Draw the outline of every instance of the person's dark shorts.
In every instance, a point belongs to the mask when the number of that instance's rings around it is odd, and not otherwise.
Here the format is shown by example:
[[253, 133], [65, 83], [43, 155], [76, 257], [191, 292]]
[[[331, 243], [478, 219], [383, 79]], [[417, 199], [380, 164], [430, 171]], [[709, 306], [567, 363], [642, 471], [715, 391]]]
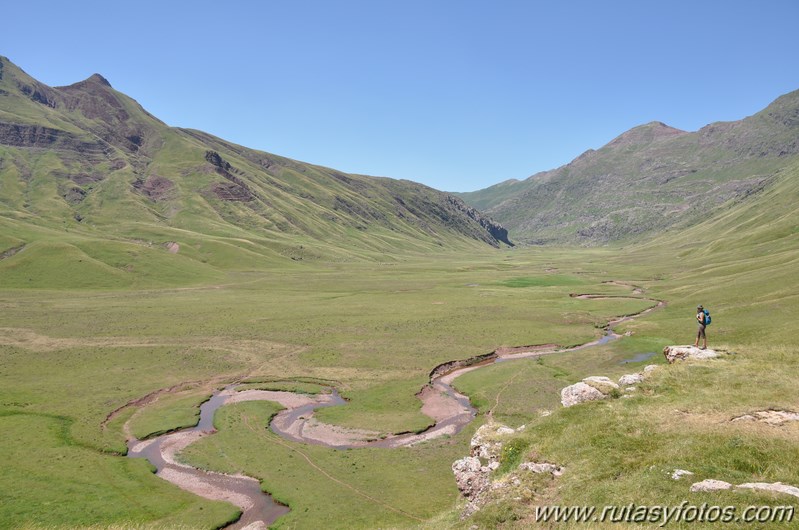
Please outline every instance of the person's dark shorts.
[[700, 338], [704, 338], [706, 337], [705, 332], [705, 328], [706, 326], [702, 324], [699, 324], [698, 328], [697, 337]]

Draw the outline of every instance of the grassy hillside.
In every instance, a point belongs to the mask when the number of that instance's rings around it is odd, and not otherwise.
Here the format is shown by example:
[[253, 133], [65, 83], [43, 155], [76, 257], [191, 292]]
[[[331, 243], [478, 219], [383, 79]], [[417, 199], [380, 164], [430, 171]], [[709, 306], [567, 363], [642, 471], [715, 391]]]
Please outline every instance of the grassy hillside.
[[[351, 401], [346, 407], [327, 409], [320, 418], [340, 424], [390, 432], [416, 429], [428, 423], [414, 395], [437, 363], [488, 352], [497, 347], [539, 343], [578, 344], [599, 336], [606, 320], [647, 307], [647, 300], [580, 300], [572, 292], [631, 296], [631, 288], [602, 282], [627, 281], [668, 302], [666, 308], [619, 327], [634, 334], [603, 348], [491, 366], [465, 375], [456, 382], [481, 410], [510, 425], [529, 425], [518, 443], [523, 455], [564, 464], [568, 472], [556, 481], [525, 482], [525, 500], [503, 499], [462, 523], [457, 516], [458, 495], [449, 465], [468, 452], [468, 441], [483, 416], [457, 436], [398, 451], [365, 450], [337, 451], [283, 442], [264, 427], [274, 408], [263, 402], [224, 407], [217, 417], [220, 434], [190, 448], [186, 456], [199, 466], [253, 474], [293, 510], [277, 524], [288, 527], [417, 527], [421, 518], [434, 527], [529, 526], [533, 504], [679, 503], [688, 497], [687, 483], [672, 481], [665, 472], [676, 467], [693, 470], [697, 476], [739, 482], [759, 480], [799, 484], [795, 450], [796, 426], [772, 427], [726, 422], [733, 416], [769, 407], [795, 408], [796, 285], [792, 280], [799, 247], [795, 212], [799, 167], [781, 172], [765, 190], [686, 232], [672, 232], [646, 245], [621, 249], [517, 249], [460, 255], [452, 252], [380, 265], [308, 263], [233, 275], [190, 288], [33, 290], [2, 288], [0, 300], [5, 315], [0, 335], [0, 416], [8, 442], [2, 446], [4, 461], [12, 462], [0, 488], [4, 495], [0, 527], [110, 525], [215, 527], [234, 515], [232, 508], [191, 497], [150, 475], [142, 463], [109, 454], [124, 449], [122, 426], [128, 418], [138, 433], [164, 430], [191, 422], [197, 404], [216, 386], [240, 377], [255, 381], [324, 381], [338, 387]], [[663, 360], [660, 356], [623, 365], [619, 362], [694, 338], [693, 307], [701, 302], [714, 313], [709, 343], [738, 353], [713, 363], [665, 367], [643, 386], [640, 396], [562, 410], [557, 406], [559, 389], [587, 375], [617, 376]], [[132, 409], [105, 425], [106, 415], [129, 401], [170, 386], [177, 389], [152, 405]], [[743, 505], [781, 502], [781, 498], [731, 494], [696, 496], [696, 502]], [[42, 472], [42, 455], [55, 464]]]
[[534, 175], [523, 181], [507, 181], [477, 192], [459, 194], [463, 199], [502, 222], [519, 241], [536, 244], [561, 243], [592, 245], [650, 237], [669, 227], [685, 227], [700, 221], [726, 205], [759, 190], [778, 171], [792, 164], [799, 152], [799, 90], [779, 98], [761, 112], [739, 121], [710, 124], [696, 132], [688, 133], [654, 122], [631, 129], [598, 150], [590, 150], [563, 167]]
[[[18, 254], [5, 256], [3, 267], [33, 271], [28, 277], [7, 275], [8, 286], [55, 287], [38, 281], [39, 275], [27, 265], [35, 260], [39, 269], [70, 263], [67, 285], [84, 285], [86, 281], [73, 279], [81, 267], [98, 278], [97, 286], [184, 284], [222, 274], [226, 270], [252, 270], [292, 261], [390, 260], [384, 254], [426, 253], [444, 248], [473, 249], [486, 245], [510, 244], [504, 229], [454, 197], [413, 182], [353, 175], [238, 146], [199, 131], [169, 127], [145, 111], [136, 101], [116, 91], [99, 74], [67, 87], [49, 87], [33, 79], [7, 59], [0, 57], [0, 228], [9, 245], [0, 245], [0, 253], [20, 246]], [[159, 270], [160, 266], [189, 271], [183, 279]], [[80, 262], [84, 253], [92, 259]]]
[[[552, 343], [569, 346], [597, 339], [608, 320], [648, 308], [655, 297], [667, 306], [617, 328], [631, 335], [601, 347], [487, 366], [455, 380], [482, 414], [461, 433], [400, 450], [334, 450], [284, 441], [266, 428], [277, 406], [263, 401], [221, 407], [214, 421], [220, 433], [191, 446], [182, 457], [203, 468], [254, 475], [293, 510], [275, 525], [288, 528], [529, 528], [535, 505], [717, 504], [738, 506], [790, 504], [793, 498], [750, 493], [690, 494], [689, 481], [713, 478], [735, 483], [761, 481], [799, 485], [799, 422], [778, 427], [729, 420], [767, 407], [797, 411], [797, 266], [799, 259], [799, 161], [769, 150], [780, 143], [770, 124], [777, 118], [790, 121], [791, 98], [755, 120], [714, 132], [692, 160], [705, 160], [717, 148], [719, 173], [702, 172], [701, 182], [757, 179], [759, 191], [732, 195], [687, 229], [677, 223], [644, 244], [598, 248], [562, 247], [494, 248], [470, 230], [488, 230], [445, 196], [411, 183], [348, 175], [235, 146], [200, 132], [167, 128], [97, 76], [70, 88], [55, 89], [36, 83], [3, 59], [0, 100], [6, 102], [0, 121], [34, 128], [5, 127], [0, 153], [0, 419], [1, 430], [0, 528], [218, 528], [238, 516], [235, 508], [188, 494], [154, 476], [143, 460], [125, 459], [125, 423], [139, 436], [192, 424], [200, 402], [216, 389], [237, 379], [262, 387], [318, 392], [322, 384], [335, 386], [350, 402], [318, 413], [322, 421], [387, 433], [422, 429], [429, 422], [415, 396], [435, 365], [509, 346]], [[461, 501], [449, 466], [469, 451], [469, 440], [490, 410], [497, 421], [528, 428], [515, 436], [498, 475], [511, 471], [522, 458], [565, 465], [563, 477], [528, 476], [471, 518], [460, 520]], [[693, 311], [699, 302], [712, 311], [709, 344], [735, 353], [713, 361], [660, 367], [633, 396], [562, 409], [558, 390], [588, 375], [618, 376], [664, 360], [659, 353], [665, 345], [691, 343], [695, 330]], [[696, 137], [654, 125], [624, 136], [599, 157], [624, 163], [649, 150]], [[695, 477], [674, 482], [668, 475], [676, 468], [692, 470]], [[580, 299], [579, 293], [602, 293], [608, 298]], [[687, 173], [671, 186], [688, 186]], [[741, 152], [734, 164], [724, 153]], [[764, 157], [746, 151], [757, 144]]]
[[[527, 458], [563, 464], [568, 470], [560, 479], [528, 478], [521, 488], [499, 496], [485, 510], [460, 523], [455, 513], [439, 518], [437, 527], [528, 527], [534, 520], [535, 505], [678, 505], [686, 499], [690, 504], [733, 505], [741, 510], [748, 505], [790, 505], [795, 499], [789, 496], [735, 492], [692, 494], [687, 490], [692, 482], [713, 478], [737, 484], [745, 482], [778, 482], [799, 485], [796, 444], [799, 439], [799, 425], [770, 426], [761, 423], [731, 422], [736, 416], [768, 409], [796, 411], [797, 333], [792, 323], [799, 317], [795, 271], [799, 256], [799, 218], [793, 206], [799, 196], [799, 164], [780, 171], [758, 196], [728, 207], [688, 230], [669, 232], [644, 245], [612, 252], [600, 266], [612, 276], [626, 275], [650, 295], [667, 301], [667, 307], [643, 319], [621, 325], [618, 330], [632, 332], [632, 336], [601, 349], [548, 358], [514, 367], [499, 365], [462, 376], [457, 385], [466, 392], [477, 394], [483, 411], [495, 404], [494, 417], [514, 426], [527, 423], [528, 428], [511, 443], [522, 449], [516, 463]], [[641, 363], [619, 364], [639, 353], [660, 351], [665, 344], [692, 344], [695, 328], [691, 316], [698, 302], [711, 309], [714, 319], [708, 330], [709, 344], [734, 353], [717, 360], [664, 366], [647, 379], [633, 397], [562, 409], [557, 391], [589, 374], [615, 377], [636, 371], [649, 362], [664, 363], [661, 354]], [[674, 468], [693, 471], [695, 475], [677, 482], [669, 477]], [[539, 410], [555, 410], [551, 416], [540, 417]], [[698, 526], [718, 528], [730, 526], [718, 523]], [[697, 526], [684, 523], [668, 525], [677, 528]]]

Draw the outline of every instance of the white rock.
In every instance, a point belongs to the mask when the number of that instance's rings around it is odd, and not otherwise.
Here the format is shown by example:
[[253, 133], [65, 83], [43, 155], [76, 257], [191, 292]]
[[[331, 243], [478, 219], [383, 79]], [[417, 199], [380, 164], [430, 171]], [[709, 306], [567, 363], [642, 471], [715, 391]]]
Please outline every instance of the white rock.
[[496, 460], [490, 461], [487, 467], [490, 471], [494, 471], [500, 467], [500, 462]]
[[643, 371], [645, 375], [650, 373], [658, 369], [659, 367], [659, 365], [648, 365], [644, 367]]
[[776, 483], [747, 483], [738, 485], [737, 488], [754, 489], [787, 494], [799, 498], [799, 488], [778, 482]]
[[629, 386], [625, 388], [626, 393], [627, 392], [631, 392], [637, 390], [637, 387], [633, 386]]
[[730, 483], [713, 479], [707, 479], [700, 482], [695, 483], [691, 485], [690, 490], [692, 492], [707, 492], [723, 490], [728, 490], [734, 487]]
[[579, 382], [561, 389], [561, 402], [564, 407], [568, 407], [590, 401], [605, 399], [607, 396], [592, 386], [582, 382]]
[[672, 472], [671, 478], [674, 480], [678, 480], [682, 478], [684, 476], [694, 475], [694, 473], [686, 470], [676, 469]]
[[604, 394], [608, 394], [615, 390], [619, 390], [619, 385], [614, 382], [608, 378], [603, 376], [589, 376], [591, 377], [584, 378], [582, 382], [587, 384], [595, 388]]
[[550, 473], [554, 476], [562, 476], [564, 469], [560, 466], [554, 465], [556, 464], [546, 463], [524, 462], [517, 467], [521, 470], [527, 470], [537, 474]]
[[644, 380], [643, 375], [637, 373], [635, 374], [628, 374], [621, 376], [617, 385], [626, 387], [640, 383]]
[[688, 345], [682, 346], [668, 346], [664, 348], [663, 353], [669, 363], [673, 363], [678, 360], [693, 359], [698, 359], [698, 360], [718, 357], [720, 355], [717, 351], [710, 349], [700, 349], [700, 348]]
[[488, 474], [478, 458], [470, 456], [457, 460], [452, 464], [452, 468], [458, 488], [464, 496], [471, 499], [479, 495], [489, 484]]
[[500, 427], [495, 430], [496, 434], [501, 436], [504, 435], [513, 434], [517, 431], [509, 427], [503, 426]]
[[520, 425], [516, 430], [516, 432], [521, 432], [525, 430], [526, 429], [526, 425]]
[[541, 416], [544, 417], [550, 416], [552, 413], [552, 411], [548, 410], [542, 410], [540, 413]]
[[470, 442], [470, 455], [476, 457], [491, 461], [499, 459], [501, 452], [502, 445], [500, 441], [493, 439], [499, 435], [499, 431], [505, 432], [505, 429], [510, 429], [510, 432], [516, 432], [511, 429], [499, 423], [490, 422], [481, 426], [474, 434]]

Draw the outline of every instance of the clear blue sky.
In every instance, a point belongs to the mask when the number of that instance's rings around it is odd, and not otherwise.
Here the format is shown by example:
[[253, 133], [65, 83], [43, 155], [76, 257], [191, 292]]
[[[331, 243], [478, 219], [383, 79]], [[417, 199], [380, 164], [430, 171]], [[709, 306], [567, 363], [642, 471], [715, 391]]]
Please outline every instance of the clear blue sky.
[[656, 120], [691, 131], [713, 121], [740, 119], [763, 108], [779, 95], [799, 88], [799, 1], [548, 1], [355, 1], [313, 0], [116, 2], [108, 1], [5, 1], [0, 12], [0, 52], [42, 82], [52, 85], [71, 84], [97, 72], [170, 125], [197, 128], [250, 147], [351, 172], [410, 179], [449, 191], [469, 191], [562, 165], [589, 148], [597, 148], [633, 126]]

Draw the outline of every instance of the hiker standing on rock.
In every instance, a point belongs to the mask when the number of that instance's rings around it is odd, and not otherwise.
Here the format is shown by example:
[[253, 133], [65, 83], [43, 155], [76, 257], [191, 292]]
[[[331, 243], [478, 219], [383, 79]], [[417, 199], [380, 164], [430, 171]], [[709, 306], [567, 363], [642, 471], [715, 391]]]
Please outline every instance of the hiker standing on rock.
[[694, 346], [698, 347], [699, 342], [700, 338], [703, 339], [703, 345], [701, 349], [707, 349], [706, 326], [706, 315], [703, 306], [699, 305], [697, 308], [696, 318], [698, 323], [698, 329], [696, 338]]

